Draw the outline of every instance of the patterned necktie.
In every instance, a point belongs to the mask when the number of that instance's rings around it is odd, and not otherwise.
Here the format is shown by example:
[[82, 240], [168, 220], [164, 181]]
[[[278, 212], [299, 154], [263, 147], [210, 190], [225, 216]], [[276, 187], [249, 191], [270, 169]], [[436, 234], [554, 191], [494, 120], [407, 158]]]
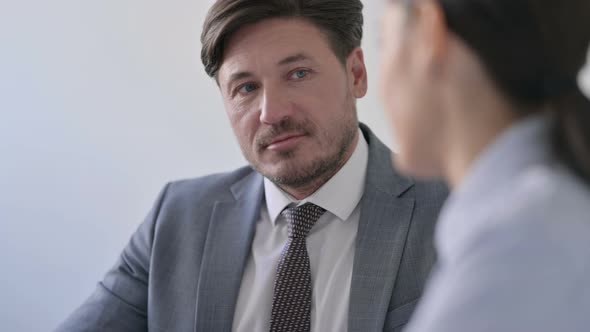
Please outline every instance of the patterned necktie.
[[311, 203], [307, 203], [301, 206], [287, 209], [282, 212], [288, 223], [289, 231], [289, 237], [287, 243], [282, 252], [277, 269], [275, 281], [270, 327], [270, 332], [309, 332], [311, 327], [311, 312], [312, 284], [309, 258], [306, 246], [306, 239], [307, 235], [315, 223], [326, 210]]

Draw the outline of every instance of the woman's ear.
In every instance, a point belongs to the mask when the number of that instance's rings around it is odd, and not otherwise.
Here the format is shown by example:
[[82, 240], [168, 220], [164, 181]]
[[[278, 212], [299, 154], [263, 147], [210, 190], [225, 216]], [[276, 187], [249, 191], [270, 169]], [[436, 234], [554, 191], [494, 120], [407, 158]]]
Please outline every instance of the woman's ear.
[[414, 44], [415, 49], [413, 53], [417, 58], [416, 63], [427, 71], [433, 70], [437, 71], [444, 62], [448, 52], [449, 38], [449, 34], [443, 9], [437, 1], [417, 1], [414, 5], [414, 16], [412, 19]]

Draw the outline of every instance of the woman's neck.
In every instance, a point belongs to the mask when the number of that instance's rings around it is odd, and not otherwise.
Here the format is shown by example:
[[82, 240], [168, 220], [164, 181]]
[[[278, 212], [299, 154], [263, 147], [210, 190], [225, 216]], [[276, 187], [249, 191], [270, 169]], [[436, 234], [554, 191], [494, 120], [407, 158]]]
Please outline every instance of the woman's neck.
[[502, 133], [522, 117], [517, 110], [500, 98], [495, 98], [489, 95], [480, 94], [465, 99], [456, 105], [453, 105], [454, 109], [462, 111], [454, 112], [454, 118], [450, 120], [451, 127], [448, 134], [449, 148], [449, 153], [444, 155], [443, 166], [443, 174], [447, 182], [453, 189], [461, 184], [464, 178], [468, 175], [473, 164], [489, 145], [493, 143], [498, 137]]

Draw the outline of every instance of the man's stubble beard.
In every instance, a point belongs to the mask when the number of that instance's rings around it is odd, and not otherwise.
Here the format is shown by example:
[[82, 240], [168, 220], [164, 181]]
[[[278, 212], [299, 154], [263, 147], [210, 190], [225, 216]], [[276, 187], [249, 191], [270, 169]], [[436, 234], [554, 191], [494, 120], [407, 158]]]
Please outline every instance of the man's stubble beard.
[[[319, 186], [329, 180], [346, 162], [346, 158], [354, 140], [356, 132], [356, 128], [353, 130], [343, 130], [342, 138], [339, 143], [340, 148], [333, 154], [329, 156], [325, 156], [320, 155], [306, 165], [302, 165], [299, 163], [287, 163], [284, 169], [279, 172], [281, 174], [266, 174], [259, 168], [256, 169], [279, 187], [287, 187], [293, 189], [312, 187], [316, 184]], [[285, 160], [297, 158], [295, 152], [288, 152], [281, 156], [285, 162]], [[333, 146], [334, 140], [328, 140], [328, 146]]]
[[[293, 151], [280, 154], [281, 159], [285, 162], [285, 167], [275, 174], [265, 171], [264, 166], [260, 163], [255, 162], [254, 158], [246, 157], [253, 168], [278, 186], [284, 189], [287, 188], [294, 190], [306, 188], [313, 188], [317, 190], [320, 186], [327, 182], [347, 161], [351, 154], [352, 145], [355, 140], [356, 134], [358, 130], [358, 122], [356, 108], [354, 101], [348, 101], [346, 106], [351, 112], [349, 120], [343, 123], [343, 127], [340, 127], [335, 137], [328, 137], [325, 141], [327, 146], [330, 147], [336, 144], [340, 147], [335, 152], [328, 156], [319, 155], [313, 160], [304, 165], [296, 162], [289, 162], [289, 159], [297, 158], [297, 151]], [[321, 128], [311, 128], [311, 134], [321, 135]]]

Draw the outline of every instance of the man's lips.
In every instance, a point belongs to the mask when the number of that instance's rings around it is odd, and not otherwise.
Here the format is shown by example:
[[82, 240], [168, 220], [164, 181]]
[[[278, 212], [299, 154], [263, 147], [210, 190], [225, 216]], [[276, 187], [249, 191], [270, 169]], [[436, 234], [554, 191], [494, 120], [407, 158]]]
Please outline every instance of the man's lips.
[[305, 136], [305, 134], [298, 133], [296, 134], [287, 134], [281, 135], [272, 140], [271, 143], [266, 146], [266, 149], [273, 150], [279, 150], [288, 149], [295, 145], [299, 140]]

